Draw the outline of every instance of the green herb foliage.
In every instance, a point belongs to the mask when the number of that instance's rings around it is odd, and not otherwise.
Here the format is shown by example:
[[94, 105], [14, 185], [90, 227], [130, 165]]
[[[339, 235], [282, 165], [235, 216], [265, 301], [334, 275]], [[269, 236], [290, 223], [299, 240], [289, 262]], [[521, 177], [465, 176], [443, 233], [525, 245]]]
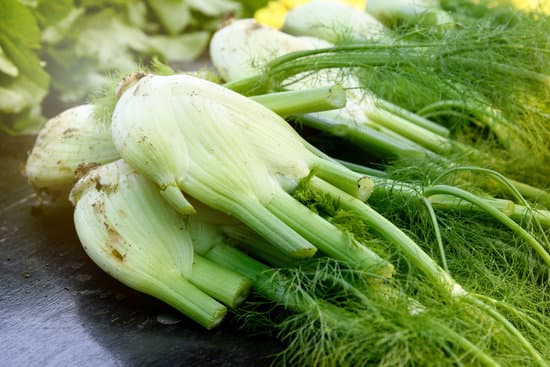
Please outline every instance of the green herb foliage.
[[411, 111], [416, 112], [451, 128], [454, 140], [473, 146], [484, 154], [475, 154], [468, 157], [468, 162], [499, 170], [511, 177], [544, 188], [548, 187], [550, 172], [550, 126], [549, 122], [550, 100], [550, 46], [547, 36], [550, 32], [550, 17], [537, 13], [524, 13], [505, 6], [488, 6], [484, 4], [467, 4], [463, 7], [447, 3], [446, 8], [457, 20], [458, 26], [443, 32], [439, 29], [431, 29], [424, 26], [398, 28], [393, 30], [395, 42], [377, 43], [370, 42], [345, 44], [345, 30], [340, 45], [330, 49], [296, 52], [269, 62], [262, 77], [263, 84], [275, 89], [288, 85], [293, 76], [305, 73], [311, 74], [321, 69], [336, 68], [359, 76], [363, 86], [379, 96]]
[[40, 33], [37, 22], [31, 11], [17, 0], [7, 0], [0, 3], [0, 115], [3, 121], [0, 127], [5, 131], [12, 133], [17, 130], [26, 131], [41, 120], [36, 117], [37, 113], [33, 108], [39, 104], [47, 93], [49, 82], [49, 77], [43, 69], [36, 52], [40, 43]]
[[[323, 257], [305, 262], [294, 268], [274, 269], [271, 276], [274, 282], [288, 282], [287, 295], [276, 305], [256, 301], [239, 311], [246, 325], [254, 330], [274, 330], [287, 348], [276, 356], [276, 362], [287, 366], [302, 365], [332, 366], [340, 365], [405, 366], [492, 365], [496, 363], [505, 366], [534, 364], [521, 347], [496, 321], [472, 305], [457, 298], [451, 298], [424, 277], [397, 251], [380, 239], [355, 216], [345, 212], [338, 203], [312, 190], [304, 183], [294, 195], [315, 211], [329, 218], [342, 229], [348, 230], [396, 265], [396, 273], [391, 280], [383, 280], [373, 275], [351, 269], [344, 264]], [[484, 295], [479, 297], [494, 306], [516, 325], [547, 361], [550, 356], [546, 335], [550, 329], [550, 301], [548, 269], [523, 241], [485, 215], [451, 211], [437, 213], [450, 273], [470, 292]], [[373, 207], [403, 229], [435, 259], [439, 257], [430, 216], [421, 200], [378, 189], [369, 201]], [[297, 297], [306, 301], [297, 308], [295, 302], [284, 303]], [[415, 175], [417, 182], [421, 182], [420, 175]], [[399, 176], [397, 169], [393, 174]]]

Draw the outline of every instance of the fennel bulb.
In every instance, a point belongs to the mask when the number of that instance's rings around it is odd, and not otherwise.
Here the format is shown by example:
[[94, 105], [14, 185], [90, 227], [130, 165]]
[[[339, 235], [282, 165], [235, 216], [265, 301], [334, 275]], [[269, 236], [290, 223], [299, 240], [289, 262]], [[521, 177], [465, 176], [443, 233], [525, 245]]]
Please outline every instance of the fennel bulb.
[[208, 329], [215, 327], [224, 317], [226, 309], [217, 299], [233, 307], [246, 298], [251, 284], [244, 278], [194, 254], [193, 243], [185, 221], [163, 200], [155, 186], [121, 160], [90, 170], [78, 181], [71, 192], [71, 200], [75, 206], [74, 219], [76, 230], [85, 252], [101, 268], [111, 276], [132, 288], [155, 297], [169, 304]]
[[280, 117], [260, 104], [216, 84], [186, 75], [162, 76], [147, 75], [128, 88], [122, 95], [113, 113], [112, 130], [113, 141], [121, 156], [134, 168], [148, 177], [159, 186], [163, 193], [170, 189], [171, 194], [184, 198], [179, 190], [209, 206], [236, 217], [289, 256], [299, 258], [310, 257], [319, 249], [331, 256], [345, 260], [361, 267], [382, 269], [382, 273], [391, 272], [391, 268], [374, 253], [296, 201], [289, 193], [297, 187], [301, 180], [316, 172], [321, 176], [361, 192], [364, 180], [334, 161], [321, 158], [310, 151], [300, 136]]

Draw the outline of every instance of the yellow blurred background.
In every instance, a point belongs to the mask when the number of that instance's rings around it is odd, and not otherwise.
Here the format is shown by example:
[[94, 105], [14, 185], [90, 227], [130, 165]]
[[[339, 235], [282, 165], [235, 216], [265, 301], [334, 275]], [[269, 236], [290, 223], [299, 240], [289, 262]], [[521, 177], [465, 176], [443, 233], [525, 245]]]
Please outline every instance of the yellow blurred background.
[[[286, 14], [290, 10], [312, 0], [273, 0], [268, 2], [267, 6], [255, 12], [255, 17], [258, 22], [278, 29], [282, 27]], [[550, 14], [550, 0], [512, 0], [512, 2], [518, 9], [530, 11], [535, 10], [542, 11], [545, 13]], [[348, 4], [359, 9], [365, 9], [367, 0], [332, 0]]]

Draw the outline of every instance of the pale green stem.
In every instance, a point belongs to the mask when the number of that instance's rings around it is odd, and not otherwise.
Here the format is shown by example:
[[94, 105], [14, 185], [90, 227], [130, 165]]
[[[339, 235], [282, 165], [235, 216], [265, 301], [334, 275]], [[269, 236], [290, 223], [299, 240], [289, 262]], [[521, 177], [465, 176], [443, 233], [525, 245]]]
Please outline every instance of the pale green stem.
[[193, 269], [191, 275], [188, 280], [203, 291], [216, 299], [229, 306], [234, 307], [243, 302], [249, 294], [250, 288], [250, 282], [242, 276], [232, 271], [230, 271], [196, 254], [193, 259]]
[[512, 179], [506, 178], [521, 194], [535, 202], [541, 203], [550, 209], [550, 193], [547, 191]]
[[223, 305], [186, 280], [178, 274], [168, 285], [165, 278], [163, 282], [157, 281], [146, 293], [165, 302], [201, 325], [207, 329], [211, 329], [218, 325], [223, 319], [227, 310]]
[[293, 258], [308, 258], [314, 255], [317, 250], [316, 247], [293, 230], [257, 201], [250, 200], [242, 203], [235, 210], [235, 216], [257, 233], [271, 243], [285, 254]]
[[548, 210], [532, 209], [524, 206], [518, 205], [514, 205], [514, 211], [509, 216], [518, 222], [527, 218], [532, 218], [538, 222], [541, 226], [546, 228], [550, 228], [550, 211]]
[[449, 137], [450, 133], [449, 129], [417, 114], [409, 111], [388, 101], [380, 99], [376, 99], [375, 104], [379, 107], [389, 112], [407, 120], [417, 125], [430, 131], [443, 137]]
[[[497, 209], [507, 216], [520, 223], [523, 221], [536, 221], [541, 227], [550, 228], [550, 211], [530, 208], [517, 204], [509, 200], [504, 199], [479, 197], [479, 199], [483, 201]], [[483, 211], [480, 207], [456, 197], [447, 195], [433, 195], [429, 197], [429, 199], [433, 206], [438, 209], [448, 210], [451, 209], [464, 210]]]
[[347, 263], [356, 268], [379, 274], [385, 277], [390, 277], [393, 270], [393, 266], [370, 250], [370, 249], [359, 242], [350, 234], [344, 233], [332, 224], [310, 210], [284, 191], [278, 195], [274, 195], [272, 199], [265, 207], [298, 233], [315, 245], [323, 252], [333, 258]]
[[316, 300], [308, 296], [303, 292], [295, 292], [284, 279], [275, 280], [270, 273], [272, 269], [235, 248], [221, 244], [220, 243], [208, 251], [204, 256], [210, 260], [218, 264], [234, 271], [249, 279], [256, 291], [261, 295], [296, 312], [305, 312], [319, 306]]
[[467, 113], [454, 110], [446, 109], [448, 110], [441, 110], [423, 113], [422, 116], [426, 118], [432, 118], [442, 116], [454, 116], [468, 121], [472, 118]]
[[[435, 208], [442, 209], [454, 209], [458, 210], [481, 211], [479, 207], [469, 202], [463, 200], [454, 196], [444, 195], [431, 195], [428, 199]], [[487, 198], [477, 197], [481, 200], [494, 207], [507, 216], [512, 217], [516, 211], [516, 205], [510, 200], [491, 198]]]
[[444, 270], [450, 274], [446, 259], [445, 250], [442, 239], [436, 215], [430, 202], [427, 198], [423, 197], [422, 200], [428, 210], [434, 229], [435, 234], [438, 245], [440, 251], [441, 261], [441, 265]]
[[[474, 166], [458, 166], [449, 169], [435, 179], [433, 183], [435, 183], [447, 175], [454, 172], [461, 171], [466, 171], [482, 173], [488, 175], [494, 179], [507, 189], [517, 201], [524, 205], [529, 211], [529, 213], [533, 213], [531, 207], [523, 195], [533, 198], [543, 198], [546, 194], [550, 199], [550, 195], [544, 191], [526, 184], [512, 180], [493, 170]], [[535, 223], [542, 234], [546, 243], [548, 244], [548, 240], [538, 221], [537, 216], [534, 216]]]
[[539, 254], [544, 262], [550, 267], [550, 255], [538, 241], [528, 232], [519, 225], [496, 208], [489, 204], [479, 199], [477, 196], [466, 191], [455, 187], [444, 185], [436, 185], [424, 189], [424, 195], [429, 196], [437, 194], [453, 195], [480, 207], [483, 210], [509, 228], [522, 238]]
[[315, 162], [313, 169], [313, 173], [324, 180], [362, 201], [366, 201], [373, 191], [374, 185], [373, 181], [366, 176], [353, 171], [347, 168], [333, 160], [327, 159], [321, 159]]
[[180, 188], [174, 185], [169, 185], [159, 191], [161, 195], [177, 212], [183, 215], [187, 215], [194, 214], [195, 210], [193, 207], [185, 197]]
[[346, 140], [364, 149], [386, 158], [399, 158], [416, 157], [420, 158], [425, 156], [424, 150], [411, 144], [407, 144], [402, 141], [392, 138], [369, 126], [365, 125], [360, 125], [353, 122], [341, 119], [337, 120], [323, 116], [323, 114], [308, 114], [306, 115], [298, 116], [294, 119], [297, 123], [326, 133]]
[[227, 226], [222, 229], [223, 233], [233, 240], [243, 245], [242, 248], [252, 256], [273, 266], [282, 267], [291, 267], [301, 260], [292, 258], [283, 253], [276, 247], [271, 244], [255, 233], [251, 231], [248, 227], [238, 226]]
[[343, 208], [357, 213], [373, 230], [377, 232], [388, 241], [395, 245], [405, 256], [411, 264], [418, 268], [436, 284], [442, 285], [446, 292], [456, 295], [464, 292], [460, 286], [453, 278], [434, 262], [432, 258], [428, 255], [408, 236], [391, 222], [369, 206], [339, 189], [316, 177], [312, 177], [309, 183], [312, 189], [322, 193], [327, 194], [336, 199]]
[[248, 96], [255, 95], [264, 94], [268, 89], [265, 84], [265, 80], [259, 75], [258, 75], [230, 82], [223, 84], [223, 86], [234, 91], [242, 94]]
[[344, 166], [349, 169], [355, 172], [369, 176], [372, 176], [380, 178], [385, 178], [389, 177], [389, 174], [388, 174], [384, 171], [364, 166], [350, 162], [338, 159], [336, 159], [336, 161]]
[[206, 252], [202, 254], [204, 257], [215, 263], [240, 274], [244, 276], [253, 283], [257, 282], [257, 278], [263, 276], [261, 274], [269, 271], [270, 267], [256, 260], [237, 249], [225, 244], [218, 244], [211, 248]]
[[442, 154], [446, 154], [450, 152], [453, 146], [450, 140], [447, 138], [432, 132], [405, 119], [378, 108], [373, 108], [371, 109], [365, 109], [364, 111], [368, 118], [379, 124], [436, 153]]
[[272, 93], [250, 97], [253, 100], [263, 105], [284, 118], [291, 115], [298, 115], [315, 112], [338, 109], [344, 107], [346, 103], [346, 97], [345, 90], [339, 86], [327, 87], [294, 91], [289, 91]]

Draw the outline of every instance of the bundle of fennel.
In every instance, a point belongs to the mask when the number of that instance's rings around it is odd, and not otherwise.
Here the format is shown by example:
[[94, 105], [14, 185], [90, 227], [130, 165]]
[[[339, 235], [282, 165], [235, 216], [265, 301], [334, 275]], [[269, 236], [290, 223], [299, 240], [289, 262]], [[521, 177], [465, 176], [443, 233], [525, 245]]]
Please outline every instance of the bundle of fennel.
[[[481, 4], [458, 8], [450, 0], [431, 12], [418, 4], [409, 20], [382, 18], [392, 31], [363, 12], [350, 14], [345, 6], [315, 1], [289, 14], [284, 29], [302, 36], [294, 36], [261, 26], [250, 20], [239, 20], [218, 31], [211, 43], [211, 59], [227, 84], [223, 86], [157, 65], [157, 75], [139, 72], [126, 78], [102, 100], [65, 111], [45, 125], [27, 162], [26, 175], [43, 198], [69, 198], [75, 206], [75, 226], [85, 251], [101, 268], [126, 285], [160, 299], [209, 330], [219, 324], [230, 310], [248, 332], [267, 332], [283, 342], [284, 348], [273, 363], [292, 366], [393, 365], [483, 365], [488, 366], [549, 365], [550, 349], [546, 338], [550, 331], [550, 218], [544, 160], [532, 162], [539, 174], [529, 175], [509, 157], [528, 154], [536, 158], [548, 155], [544, 81], [547, 50], [539, 20], [526, 14], [508, 23], [510, 13]], [[302, 138], [283, 118], [302, 131], [302, 125], [330, 135], [329, 145], [341, 137], [361, 148], [343, 157], [384, 170], [333, 159]], [[518, 46], [511, 42], [521, 29], [539, 27], [530, 45]], [[498, 31], [474, 37], [473, 31], [499, 24]], [[535, 128], [541, 125], [539, 144], [529, 145]], [[505, 85], [504, 76], [519, 82], [508, 90], [498, 89]], [[481, 49], [484, 53], [479, 65], [467, 64]], [[482, 131], [485, 139], [470, 140], [471, 132]], [[481, 8], [491, 10], [486, 17], [479, 16]], [[506, 177], [492, 169], [505, 167]]]
[[[75, 169], [79, 179], [71, 192], [77, 232], [86, 252], [105, 271], [129, 286], [163, 300], [208, 329], [216, 326], [230, 307], [253, 331], [257, 325], [274, 333], [288, 346], [275, 360], [286, 365], [488, 365], [547, 364], [550, 353], [545, 337], [550, 327], [548, 289], [549, 266], [546, 212], [534, 212], [526, 200], [520, 204], [478, 196], [453, 186], [412, 184], [388, 179], [376, 179], [373, 193], [370, 179], [333, 160], [307, 143], [275, 111], [283, 115], [310, 113], [347, 106], [340, 89], [330, 88], [331, 93], [318, 93], [322, 103], [298, 102], [302, 92], [275, 93], [249, 98], [202, 79], [186, 75], [158, 76], [138, 73], [122, 82], [117, 92], [119, 98], [109, 119], [100, 122], [95, 113], [101, 106], [79, 107], [47, 122], [27, 163], [27, 175], [41, 192], [50, 191], [48, 177], [53, 177], [54, 192], [67, 192]], [[241, 305], [249, 286], [265, 301]], [[86, 147], [103, 140], [106, 154], [101, 156]], [[468, 206], [455, 197], [473, 201]]]

